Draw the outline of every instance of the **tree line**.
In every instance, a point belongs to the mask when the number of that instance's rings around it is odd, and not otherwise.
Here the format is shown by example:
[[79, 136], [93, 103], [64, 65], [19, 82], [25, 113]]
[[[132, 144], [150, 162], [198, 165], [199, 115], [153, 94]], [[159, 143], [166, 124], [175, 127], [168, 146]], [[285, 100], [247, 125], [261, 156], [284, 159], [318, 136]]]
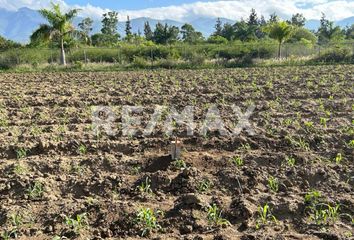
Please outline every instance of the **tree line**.
[[[206, 38], [190, 24], [186, 23], [180, 28], [172, 25], [157, 23], [153, 31], [149, 21], [145, 22], [143, 32], [133, 33], [131, 21], [128, 16], [125, 26], [125, 36], [121, 37], [118, 31], [118, 12], [113, 11], [103, 14], [101, 22], [102, 26], [100, 33], [92, 34], [94, 21], [90, 18], [85, 18], [79, 23], [77, 27], [73, 26], [72, 21], [77, 15], [80, 9], [73, 9], [65, 13], [60, 8], [59, 4], [52, 4], [52, 9], [39, 9], [39, 13], [47, 20], [48, 24], [42, 24], [30, 37], [30, 46], [42, 46], [57, 47], [61, 49], [61, 62], [65, 65], [65, 48], [82, 45], [95, 46], [101, 47], [106, 46], [110, 47], [120, 45], [122, 42], [134, 44], [173, 44], [179, 42], [194, 44], [206, 43], [223, 44], [233, 41], [249, 42], [256, 41], [260, 41], [264, 39], [275, 39], [278, 43], [278, 56], [281, 57], [281, 52], [282, 44], [286, 42], [294, 43], [300, 42], [306, 45], [321, 44], [348, 39], [354, 39], [354, 24], [350, 27], [343, 29], [336, 25], [323, 14], [320, 21], [320, 27], [315, 31], [311, 31], [305, 28], [306, 19], [302, 14], [298, 13], [294, 14], [290, 20], [283, 21], [274, 13], [269, 16], [267, 21], [264, 16], [258, 16], [256, 10], [252, 9], [248, 18], [239, 20], [233, 24], [227, 23], [223, 24], [220, 18], [217, 19], [214, 33], [210, 36]], [[0, 38], [0, 48], [3, 41]]]

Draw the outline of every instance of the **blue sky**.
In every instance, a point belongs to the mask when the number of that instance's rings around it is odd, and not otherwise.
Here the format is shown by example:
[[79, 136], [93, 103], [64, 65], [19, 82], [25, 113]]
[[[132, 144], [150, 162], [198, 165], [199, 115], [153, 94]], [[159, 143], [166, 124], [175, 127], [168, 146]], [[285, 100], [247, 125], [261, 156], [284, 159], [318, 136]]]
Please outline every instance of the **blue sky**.
[[[70, 4], [74, 4], [83, 5], [90, 4], [94, 6], [98, 6], [104, 8], [115, 9], [136, 10], [148, 8], [165, 7], [172, 5], [178, 5], [192, 3], [197, 2], [194, 0], [87, 0], [66, 0], [66, 3]], [[198, 0], [201, 2], [207, 2], [207, 0]]]
[[83, 17], [91, 17], [95, 19], [101, 19], [102, 15], [107, 11], [114, 10], [119, 12], [119, 18], [125, 20], [128, 15], [131, 19], [142, 17], [147, 17], [161, 20], [166, 19], [174, 20], [182, 22], [188, 22], [201, 17], [215, 18], [220, 17], [235, 20], [248, 17], [252, 7], [257, 10], [258, 15], [263, 15], [266, 19], [270, 14], [277, 13], [282, 19], [289, 19], [295, 13], [301, 13], [308, 19], [320, 19], [323, 11], [330, 20], [335, 21], [354, 16], [354, 0], [0, 0], [0, 8], [3, 8], [14, 11], [22, 7], [28, 7], [33, 9], [37, 9], [50, 7], [50, 1], [58, 3], [66, 10], [74, 8], [79, 8], [83, 10], [79, 13]]

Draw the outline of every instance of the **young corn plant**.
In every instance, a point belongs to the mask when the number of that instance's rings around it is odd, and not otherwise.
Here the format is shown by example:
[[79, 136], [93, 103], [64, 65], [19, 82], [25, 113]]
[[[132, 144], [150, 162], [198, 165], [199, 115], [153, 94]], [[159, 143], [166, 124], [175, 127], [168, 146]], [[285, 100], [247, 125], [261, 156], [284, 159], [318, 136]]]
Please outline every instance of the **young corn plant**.
[[258, 209], [258, 218], [256, 222], [256, 228], [257, 230], [261, 228], [261, 227], [270, 224], [268, 223], [273, 223], [277, 224], [278, 222], [276, 218], [271, 212], [270, 208], [268, 204], [263, 205], [265, 206], [259, 206]]
[[244, 165], [244, 162], [242, 158], [238, 156], [235, 156], [231, 158], [230, 162], [238, 167], [240, 167]]
[[178, 159], [173, 162], [172, 163], [172, 164], [175, 169], [182, 170], [187, 168], [187, 166], [184, 160], [180, 159]]
[[69, 217], [65, 216], [65, 224], [71, 229], [76, 233], [74, 234], [80, 234], [80, 231], [85, 228], [88, 224], [87, 214], [85, 213], [81, 213], [83, 214], [77, 214], [76, 217]]
[[342, 154], [341, 153], [337, 153], [336, 158], [335, 156], [335, 160], [336, 164], [340, 164], [342, 162], [343, 158]]
[[20, 148], [16, 150], [16, 155], [17, 159], [22, 159], [27, 157], [27, 150], [23, 148]]
[[140, 226], [141, 232], [141, 236], [144, 237], [149, 235], [152, 231], [156, 231], [161, 229], [161, 227], [158, 223], [157, 220], [157, 216], [161, 214], [161, 212], [159, 211], [154, 211], [149, 208], [143, 208], [140, 208], [136, 215], [136, 220], [135, 218], [136, 223]]
[[294, 167], [296, 165], [296, 161], [294, 157], [286, 157], [285, 161], [286, 159], [286, 164], [290, 167]]
[[146, 176], [145, 181], [141, 182], [141, 183], [137, 188], [140, 193], [144, 195], [145, 194], [151, 194], [152, 192], [151, 185], [151, 181], [149, 177], [147, 177]]
[[85, 145], [81, 144], [80, 145], [77, 150], [78, 154], [81, 155], [85, 155], [87, 152], [87, 147]]
[[272, 176], [271, 175], [268, 179], [268, 186], [271, 191], [275, 192], [275, 193], [279, 191], [279, 180], [276, 178]]
[[212, 205], [208, 207], [208, 211], [207, 216], [209, 223], [210, 224], [215, 225], [213, 226], [220, 227], [231, 226], [231, 223], [226, 219], [222, 217], [222, 212], [216, 204], [212, 204]]
[[29, 199], [33, 200], [40, 199], [43, 197], [44, 193], [44, 186], [43, 184], [39, 182], [36, 182], [28, 188], [26, 193], [29, 198]]
[[212, 184], [213, 185], [211, 181], [205, 178], [206, 179], [204, 179], [200, 182], [199, 183], [197, 186], [197, 188], [198, 192], [203, 193], [207, 192], [212, 188]]

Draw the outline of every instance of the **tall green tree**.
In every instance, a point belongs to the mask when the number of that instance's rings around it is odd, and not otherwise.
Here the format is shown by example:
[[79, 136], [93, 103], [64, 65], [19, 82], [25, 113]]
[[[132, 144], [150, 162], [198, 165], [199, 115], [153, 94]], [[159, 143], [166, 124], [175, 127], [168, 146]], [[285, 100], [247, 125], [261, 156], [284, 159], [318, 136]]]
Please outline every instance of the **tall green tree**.
[[191, 43], [195, 43], [199, 42], [203, 40], [203, 36], [201, 32], [196, 31], [192, 25], [185, 23], [181, 28], [182, 39], [184, 42]]
[[93, 29], [92, 24], [93, 26], [93, 21], [90, 17], [83, 19], [78, 25], [78, 26], [80, 29], [80, 34], [82, 39], [86, 44], [90, 44], [91, 40], [90, 39], [90, 33], [91, 33]]
[[130, 18], [131, 17], [127, 16], [127, 20], [125, 25], [126, 25], [125, 27], [126, 39], [129, 43], [133, 35], [132, 32], [132, 28]]
[[111, 35], [115, 35], [119, 32], [117, 32], [118, 22], [118, 12], [113, 11], [111, 12], [110, 12], [103, 14], [102, 25], [102, 27], [101, 32], [104, 34]]
[[117, 29], [118, 27], [118, 13], [114, 11], [103, 14], [102, 22], [101, 20], [102, 26], [101, 33], [94, 34], [91, 38], [92, 38], [92, 44], [95, 46], [111, 46], [115, 45], [118, 41], [120, 36]]
[[346, 32], [346, 38], [349, 39], [354, 39], [354, 24], [352, 24], [349, 28], [348, 26], [345, 32]]
[[148, 21], [144, 23], [144, 31], [145, 39], [149, 41], [152, 41], [153, 39], [153, 33], [151, 29], [151, 27]]
[[290, 23], [295, 26], [300, 27], [304, 27], [306, 22], [306, 18], [302, 15], [304, 14], [297, 13], [293, 15], [292, 16]]
[[48, 22], [48, 24], [41, 24], [39, 28], [31, 35], [31, 40], [32, 42], [40, 40], [52, 40], [56, 38], [59, 39], [60, 46], [61, 50], [61, 64], [66, 65], [66, 61], [64, 43], [64, 39], [68, 36], [73, 33], [75, 29], [72, 24], [72, 21], [78, 13], [79, 9], [73, 9], [67, 12], [68, 13], [63, 13], [60, 8], [59, 4], [52, 4], [52, 9], [42, 9], [38, 11]]
[[169, 44], [177, 41], [178, 39], [179, 32], [179, 28], [175, 26], [168, 26], [167, 22], [164, 26], [163, 24], [159, 22], [159, 23], [156, 24], [156, 26], [155, 30], [153, 34], [153, 41], [158, 44]]
[[229, 41], [230, 41], [234, 40], [235, 36], [235, 30], [233, 26], [229, 23], [225, 23], [222, 30], [221, 36], [225, 38]]
[[269, 19], [268, 23], [274, 23], [279, 21], [280, 20], [278, 15], [274, 12], [274, 13], [271, 14]]
[[215, 28], [215, 32], [212, 34], [215, 36], [222, 36], [222, 32], [223, 28], [222, 22], [220, 18], [218, 18], [216, 22]]
[[278, 41], [278, 58], [282, 57], [281, 56], [281, 50], [282, 44], [286, 41], [292, 36], [294, 29], [294, 27], [290, 24], [289, 24], [285, 21], [278, 21], [280, 22], [275, 22], [271, 23], [264, 28], [264, 31], [268, 33], [270, 37]]
[[322, 15], [320, 22], [320, 26], [317, 32], [318, 38], [320, 44], [325, 44], [332, 41], [336, 41], [344, 39], [345, 36], [344, 33], [340, 27], [334, 25], [334, 22], [328, 20], [323, 12]]
[[249, 16], [247, 24], [250, 26], [258, 26], [259, 23], [257, 14], [255, 10], [255, 9], [252, 8], [251, 11], [250, 16]]

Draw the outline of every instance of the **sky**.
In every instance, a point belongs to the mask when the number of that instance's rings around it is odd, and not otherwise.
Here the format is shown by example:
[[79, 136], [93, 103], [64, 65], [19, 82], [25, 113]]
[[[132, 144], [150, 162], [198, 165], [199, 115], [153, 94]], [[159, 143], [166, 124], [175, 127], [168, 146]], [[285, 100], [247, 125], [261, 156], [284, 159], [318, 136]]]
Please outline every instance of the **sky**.
[[[87, 0], [52, 0], [52, 1], [60, 4], [66, 10], [73, 8], [78, 8], [82, 9], [80, 15], [84, 17], [88, 16], [99, 20], [103, 13], [112, 10], [118, 11], [120, 15], [120, 19], [125, 19], [129, 15], [131, 19], [141, 17], [148, 17], [156, 19], [169, 19], [184, 22], [193, 20], [202, 17], [211, 17], [215, 18], [220, 17], [236, 20], [248, 17], [251, 8], [255, 8], [258, 14], [266, 17], [275, 12], [284, 19], [290, 18], [292, 14], [299, 12], [304, 14], [307, 19], [320, 19], [322, 12], [331, 20], [341, 20], [345, 18], [354, 16], [354, 0], [250, 0], [185, 0]], [[49, 6], [51, 0], [4, 0], [0, 0], [0, 8], [3, 8], [14, 11], [22, 7], [28, 7], [33, 9], [37, 9]]]

